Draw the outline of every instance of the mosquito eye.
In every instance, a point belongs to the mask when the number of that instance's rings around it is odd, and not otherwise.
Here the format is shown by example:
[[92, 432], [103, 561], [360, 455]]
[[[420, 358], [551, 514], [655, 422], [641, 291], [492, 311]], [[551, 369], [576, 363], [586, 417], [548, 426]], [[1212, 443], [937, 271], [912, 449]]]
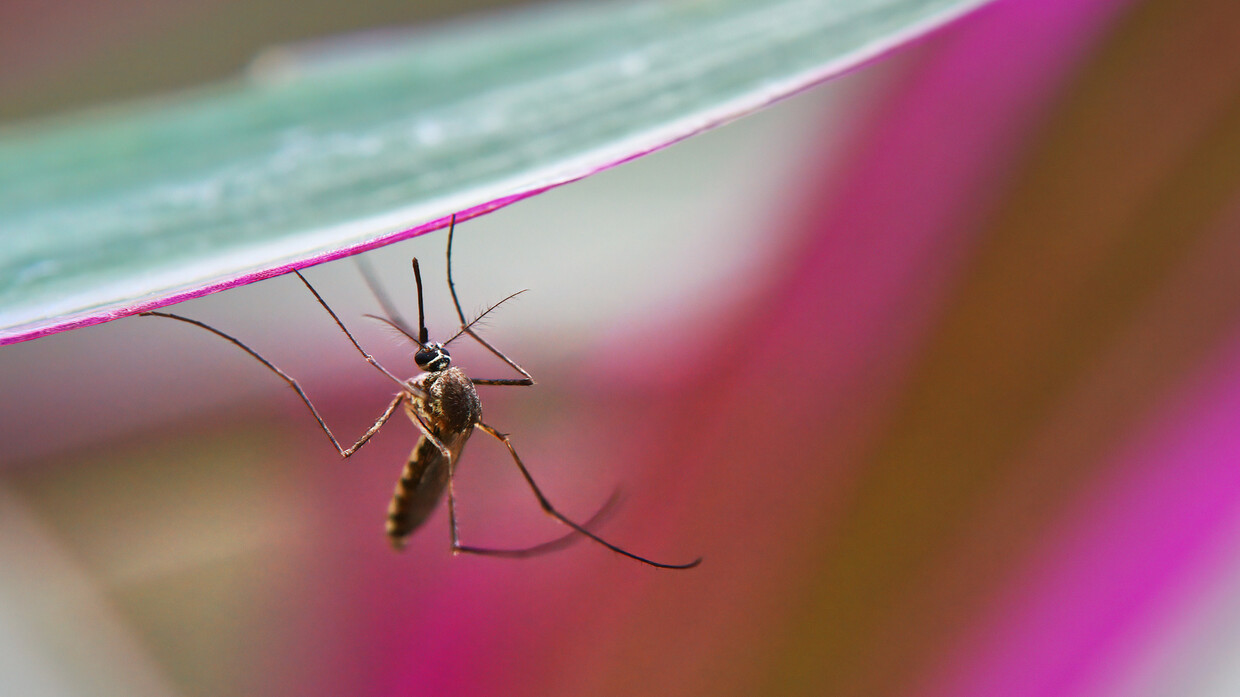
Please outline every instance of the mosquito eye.
[[433, 372], [447, 369], [451, 362], [450, 355], [447, 350], [441, 347], [436, 348], [420, 350], [415, 355], [415, 361], [420, 369]]

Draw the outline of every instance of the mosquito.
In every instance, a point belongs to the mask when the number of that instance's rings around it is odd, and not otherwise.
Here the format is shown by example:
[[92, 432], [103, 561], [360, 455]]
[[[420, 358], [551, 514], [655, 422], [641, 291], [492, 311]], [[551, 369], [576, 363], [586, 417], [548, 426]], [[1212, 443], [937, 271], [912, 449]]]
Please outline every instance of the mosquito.
[[[444, 342], [430, 342], [425, 320], [422, 283], [418, 259], [411, 260], [417, 289], [418, 323], [416, 334], [397, 312], [364, 266], [365, 279], [388, 317], [365, 315], [394, 327], [418, 347], [413, 359], [422, 373], [402, 381], [367, 352], [299, 270], [293, 271], [367, 362], [399, 386], [399, 391], [371, 427], [351, 447], [343, 448], [297, 381], [238, 339], [200, 321], [171, 313], [148, 311], [139, 315], [168, 318], [203, 328], [236, 345], [283, 379], [298, 395], [341, 456], [346, 459], [361, 449], [401, 407], [421, 433], [398, 481], [387, 513], [386, 532], [395, 549], [402, 549], [412, 533], [424, 523], [447, 492], [452, 553], [505, 557], [525, 557], [558, 549], [583, 536], [623, 556], [654, 567], [672, 569], [695, 568], [703, 559], [680, 564], [658, 562], [631, 552], [605, 540], [589, 528], [606, 516], [617, 499], [615, 495], [587, 522], [581, 525], [559, 511], [542, 492], [506, 434], [484, 422], [476, 386], [534, 386], [532, 375], [480, 336], [473, 327], [497, 307], [524, 291], [515, 292], [489, 307], [470, 322], [465, 319], [452, 277], [452, 247], [456, 216], [450, 217], [446, 257], [448, 286], [461, 327]], [[533, 547], [517, 549], [487, 548], [461, 544], [457, 524], [453, 478], [462, 450], [476, 428], [502, 442], [544, 512], [572, 530], [567, 535]], [[482, 379], [470, 377], [453, 364], [447, 346], [466, 334], [518, 373], [520, 378]]]

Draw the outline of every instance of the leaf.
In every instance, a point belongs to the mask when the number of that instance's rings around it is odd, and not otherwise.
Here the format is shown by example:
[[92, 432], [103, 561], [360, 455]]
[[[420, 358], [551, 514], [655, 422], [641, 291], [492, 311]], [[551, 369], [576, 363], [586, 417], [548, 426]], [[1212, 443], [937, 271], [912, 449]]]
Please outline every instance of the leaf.
[[190, 93], [0, 129], [0, 345], [125, 316], [355, 253], [442, 227], [454, 210], [466, 219], [636, 157], [759, 108], [856, 65], [974, 8], [985, 0], [738, 0], [669, 3], [553, 5], [447, 27], [269, 51], [241, 79]]

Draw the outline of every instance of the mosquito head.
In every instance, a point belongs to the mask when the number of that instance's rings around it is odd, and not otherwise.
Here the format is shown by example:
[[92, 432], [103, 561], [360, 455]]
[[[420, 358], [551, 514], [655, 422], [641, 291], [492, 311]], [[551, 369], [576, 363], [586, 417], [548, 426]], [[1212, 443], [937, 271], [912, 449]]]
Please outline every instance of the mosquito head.
[[415, 354], [415, 361], [421, 370], [429, 372], [437, 372], [448, 369], [451, 364], [451, 356], [442, 343], [428, 343]]

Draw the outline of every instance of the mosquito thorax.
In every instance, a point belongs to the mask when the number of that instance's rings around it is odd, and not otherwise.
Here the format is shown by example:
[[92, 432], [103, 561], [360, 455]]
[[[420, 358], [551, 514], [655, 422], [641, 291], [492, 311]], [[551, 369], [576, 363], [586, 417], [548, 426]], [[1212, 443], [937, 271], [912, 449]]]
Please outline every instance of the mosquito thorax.
[[417, 352], [415, 356], [415, 362], [421, 370], [429, 372], [437, 372], [445, 370], [451, 366], [451, 358], [449, 353], [442, 344], [434, 343], [429, 343], [422, 349]]

